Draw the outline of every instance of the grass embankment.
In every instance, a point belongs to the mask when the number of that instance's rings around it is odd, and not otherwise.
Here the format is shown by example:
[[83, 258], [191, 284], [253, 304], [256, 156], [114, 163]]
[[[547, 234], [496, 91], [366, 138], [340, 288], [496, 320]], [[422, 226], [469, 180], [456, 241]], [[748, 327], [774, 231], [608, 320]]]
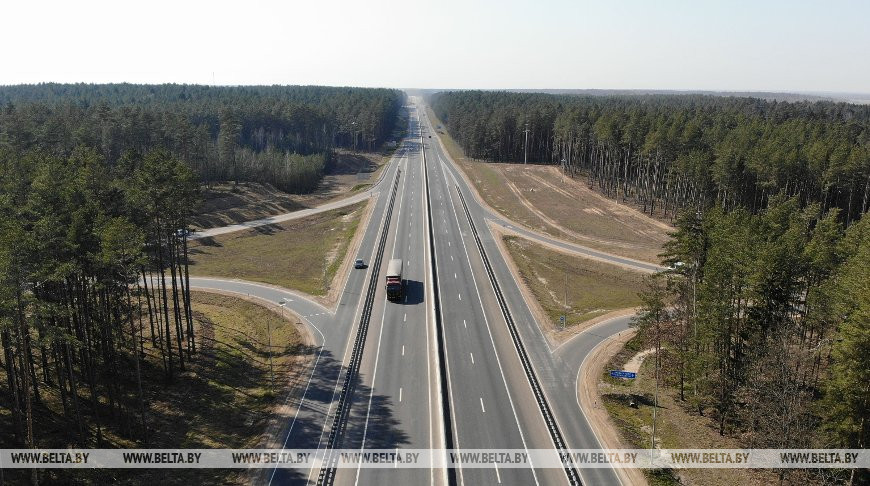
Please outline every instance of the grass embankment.
[[[639, 368], [637, 378], [633, 380], [616, 379], [609, 376], [609, 370], [620, 369], [635, 355], [644, 349], [644, 343], [636, 336], [627, 342], [624, 348], [610, 360], [600, 378], [598, 389], [604, 406], [616, 426], [621, 437], [629, 448], [649, 448], [651, 443], [655, 382], [654, 355], [649, 354]], [[681, 448], [685, 449], [702, 448], [740, 449], [744, 447], [736, 438], [720, 436], [717, 432], [717, 424], [710, 419], [689, 412], [687, 403], [679, 400], [679, 390], [661, 383], [659, 388], [656, 433], [656, 445], [660, 448]], [[711, 486], [769, 484], [777, 483], [777, 474], [769, 471], [742, 469], [684, 469], [679, 471], [643, 470], [650, 485], [702, 484]], [[629, 405], [632, 399], [637, 405], [637, 409]]]
[[272, 284], [301, 291], [311, 295], [322, 296], [328, 292], [333, 279], [346, 256], [368, 202], [353, 205], [299, 219], [199, 240], [191, 244], [190, 251], [192, 259], [191, 271], [194, 275], [244, 279]]
[[[274, 407], [281, 402], [310, 353], [295, 323], [297, 318], [288, 312], [287, 319], [259, 305], [237, 298], [201, 292], [191, 292], [197, 351], [186, 363], [186, 371], [177, 373], [172, 383], [166, 380], [159, 350], [152, 346], [146, 312], [143, 330], [145, 354], [141, 366], [143, 391], [148, 408], [146, 414], [148, 437], [144, 444], [131, 439], [130, 428], [139, 431], [138, 395], [126, 397], [132, 422], [118, 421], [103, 399], [100, 419], [105, 448], [252, 448], [258, 445]], [[129, 484], [246, 484], [246, 470], [224, 469], [164, 469], [92, 470], [56, 469], [40, 471], [40, 483], [45, 484], [108, 484], [114, 482]], [[40, 389], [43, 403], [34, 407], [34, 429], [36, 444], [41, 447], [67, 448], [76, 427], [64, 420], [62, 403], [57, 388], [44, 385]], [[122, 390], [136, 390], [133, 356], [125, 355]], [[0, 414], [0, 444], [12, 444], [11, 417]], [[275, 390], [270, 392], [267, 327], [271, 327]], [[10, 470], [5, 473], [8, 484], [24, 483], [30, 473], [22, 470]], [[89, 392], [83, 382], [79, 388], [79, 402], [83, 413], [90, 414]], [[9, 410], [4, 395], [0, 399], [0, 411]], [[0, 383], [6, 379], [0, 367]]]
[[[549, 323], [558, 323], [560, 315], [567, 314], [567, 327], [575, 326], [614, 310], [635, 307], [641, 303], [637, 293], [643, 289], [643, 275], [619, 267], [554, 251], [520, 237], [504, 236], [503, 241], [524, 283], [542, 308]], [[565, 290], [566, 274], [568, 282], [568, 307], [565, 306]]]
[[[453, 138], [443, 128], [436, 130], [452, 159], [456, 161], [485, 202], [507, 218], [539, 232], [607, 252], [631, 258], [658, 263], [663, 243], [667, 241], [670, 227], [643, 214], [635, 209], [612, 200], [588, 188], [583, 179], [564, 178], [557, 167], [550, 165], [492, 163], [468, 159]], [[430, 108], [428, 112], [432, 123], [441, 124]]]
[[374, 184], [391, 156], [393, 149], [383, 154], [336, 151], [334, 158], [317, 189], [310, 194], [292, 194], [281, 191], [268, 184], [242, 182], [237, 185], [230, 182], [219, 183], [203, 190], [203, 203], [198, 212], [191, 220], [191, 226], [198, 229], [204, 229], [235, 224], [322, 205], [362, 191]]

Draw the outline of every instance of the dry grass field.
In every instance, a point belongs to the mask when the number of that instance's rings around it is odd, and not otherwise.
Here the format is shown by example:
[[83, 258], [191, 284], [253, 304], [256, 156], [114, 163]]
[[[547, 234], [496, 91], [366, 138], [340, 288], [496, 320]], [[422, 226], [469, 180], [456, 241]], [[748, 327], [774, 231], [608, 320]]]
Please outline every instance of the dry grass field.
[[335, 276], [343, 262], [356, 232], [368, 202], [356, 204], [299, 219], [203, 239], [192, 242], [190, 248], [192, 263], [189, 271], [198, 276], [206, 276], [243, 279], [267, 283], [301, 291], [314, 296], [322, 296], [327, 294]]
[[[582, 178], [574, 179], [563, 177], [558, 167], [550, 165], [490, 163], [466, 158], [458, 145], [443, 129], [437, 132], [451, 157], [456, 161], [486, 203], [507, 218], [541, 233], [610, 253], [654, 263], [660, 263], [658, 256], [672, 228], [667, 224], [647, 216], [633, 208], [610, 199], [589, 188]], [[429, 116], [434, 121], [438, 119], [429, 109]]]
[[[503, 240], [524, 284], [540, 305], [549, 323], [557, 323], [561, 315], [566, 314], [567, 318], [566, 327], [570, 328], [615, 310], [636, 307], [641, 303], [638, 294], [644, 286], [643, 275], [612, 265], [573, 256], [551, 250], [524, 238], [505, 236]], [[565, 302], [566, 279], [567, 283], [567, 307]]]
[[[141, 363], [143, 391], [149, 405], [146, 415], [148, 438], [145, 444], [133, 441], [127, 432], [133, 424], [113, 419], [110, 405], [103, 400], [100, 404], [103, 440], [105, 448], [255, 448], [260, 444], [270, 418], [292, 387], [299, 383], [302, 370], [315, 351], [304, 343], [304, 337], [295, 324], [299, 319], [289, 311], [284, 318], [267, 308], [239, 298], [202, 292], [191, 292], [197, 351], [186, 363], [186, 369], [169, 382], [165, 378], [159, 350], [152, 346], [146, 314], [143, 329], [144, 358]], [[162, 484], [248, 484], [247, 471], [235, 469], [100, 469], [91, 470], [51, 469], [40, 472], [40, 484], [73, 484], [96, 485], [119, 483], [139, 485]], [[67, 448], [71, 424], [64, 419], [61, 397], [55, 387], [41, 386], [42, 403], [34, 406], [34, 422], [39, 424], [36, 442], [40, 447]], [[0, 443], [10, 444], [13, 427], [9, 414], [0, 416]], [[27, 484], [28, 471], [10, 469], [5, 472], [5, 484]], [[79, 393], [82, 413], [91, 414], [87, 388], [82, 382]], [[268, 328], [271, 332], [275, 388], [270, 390]], [[125, 397], [130, 415], [138, 420], [138, 394]], [[136, 390], [133, 372], [121, 375], [126, 379], [122, 389]], [[133, 368], [133, 359], [131, 355], [123, 357], [125, 365]], [[0, 410], [8, 410], [2, 402], [6, 395], [0, 395]]]

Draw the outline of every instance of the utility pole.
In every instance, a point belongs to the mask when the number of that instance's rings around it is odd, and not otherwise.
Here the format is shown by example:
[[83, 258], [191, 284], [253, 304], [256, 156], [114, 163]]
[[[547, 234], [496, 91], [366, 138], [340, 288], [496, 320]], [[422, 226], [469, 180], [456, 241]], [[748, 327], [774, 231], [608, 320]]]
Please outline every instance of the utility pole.
[[529, 133], [528, 122], [526, 122], [524, 131], [525, 135], [524, 150], [524, 165], [527, 164], [528, 154], [528, 137]]
[[[273, 356], [272, 349], [271, 330], [271, 326], [270, 321], [271, 320], [267, 319], [267, 325], [268, 343], [269, 353], [270, 375], [270, 388], [272, 393], [274, 393], [274, 379]], [[287, 302], [281, 302], [279, 305], [281, 309], [281, 313], [282, 321], [284, 318], [284, 309]]]
[[[657, 419], [658, 395], [659, 381], [659, 364], [660, 360], [659, 356], [660, 346], [660, 330], [658, 329], [657, 328], [655, 358], [655, 381], [654, 404], [652, 426], [652, 430], [650, 454], [651, 462], [653, 459], [653, 454], [656, 447], [655, 444], [656, 427]], [[658, 328], [658, 324], [655, 325]]]
[[568, 277], [567, 268], [564, 269], [565, 275], [565, 315], [563, 320], [564, 322], [564, 327], [567, 327], [567, 314], [569, 310], [568, 297]]

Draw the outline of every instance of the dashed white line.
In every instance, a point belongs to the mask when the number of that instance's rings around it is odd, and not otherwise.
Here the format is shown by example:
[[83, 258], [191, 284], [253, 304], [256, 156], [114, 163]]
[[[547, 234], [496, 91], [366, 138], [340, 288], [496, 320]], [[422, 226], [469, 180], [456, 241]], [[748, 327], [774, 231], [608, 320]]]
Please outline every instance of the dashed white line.
[[454, 259], [452, 255], [450, 255], [451, 259], [452, 262]]
[[462, 300], [461, 295], [462, 294], [458, 294], [458, 297], [460, 301]]
[[483, 400], [482, 401], [482, 397], [479, 398], [483, 414], [484, 413], [486, 413], [486, 412]]
[[457, 279], [457, 275], [458, 274], [454, 273], [454, 279]]
[[470, 355], [471, 360], [472, 364], [474, 364], [474, 360], [473, 353], [469, 353]]
[[465, 319], [463, 319], [463, 323], [465, 328], [467, 329], [467, 324]]
[[403, 357], [405, 354], [405, 347], [406, 346], [402, 345], [402, 353], [401, 353]]
[[402, 387], [400, 387], [399, 396], [399, 402], [403, 401], [402, 400], [402, 395], [403, 391]]
[[407, 313], [405, 313], [403, 318], [403, 322], [406, 322], [407, 320]]
[[501, 484], [501, 480], [497, 463], [494, 462], [493, 464], [495, 468], [495, 471], [498, 483]]

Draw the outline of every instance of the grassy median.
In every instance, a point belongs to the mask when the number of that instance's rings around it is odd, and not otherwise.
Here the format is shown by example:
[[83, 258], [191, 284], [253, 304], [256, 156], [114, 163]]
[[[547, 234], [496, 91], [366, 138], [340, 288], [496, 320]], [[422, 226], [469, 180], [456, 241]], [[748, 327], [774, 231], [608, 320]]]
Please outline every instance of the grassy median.
[[[543, 246], [520, 237], [504, 236], [503, 240], [524, 283], [541, 306], [551, 323], [558, 323], [560, 315], [567, 314], [567, 327], [576, 325], [615, 310], [640, 306], [638, 294], [643, 289], [643, 275], [616, 266], [577, 257], [548, 249]], [[566, 277], [567, 281], [568, 306], [565, 305]]]
[[190, 249], [192, 260], [191, 273], [196, 275], [242, 279], [263, 282], [297, 290], [313, 295], [321, 296], [327, 293], [334, 277], [343, 262], [368, 202], [360, 203], [279, 224], [265, 226], [200, 240], [192, 244]]

